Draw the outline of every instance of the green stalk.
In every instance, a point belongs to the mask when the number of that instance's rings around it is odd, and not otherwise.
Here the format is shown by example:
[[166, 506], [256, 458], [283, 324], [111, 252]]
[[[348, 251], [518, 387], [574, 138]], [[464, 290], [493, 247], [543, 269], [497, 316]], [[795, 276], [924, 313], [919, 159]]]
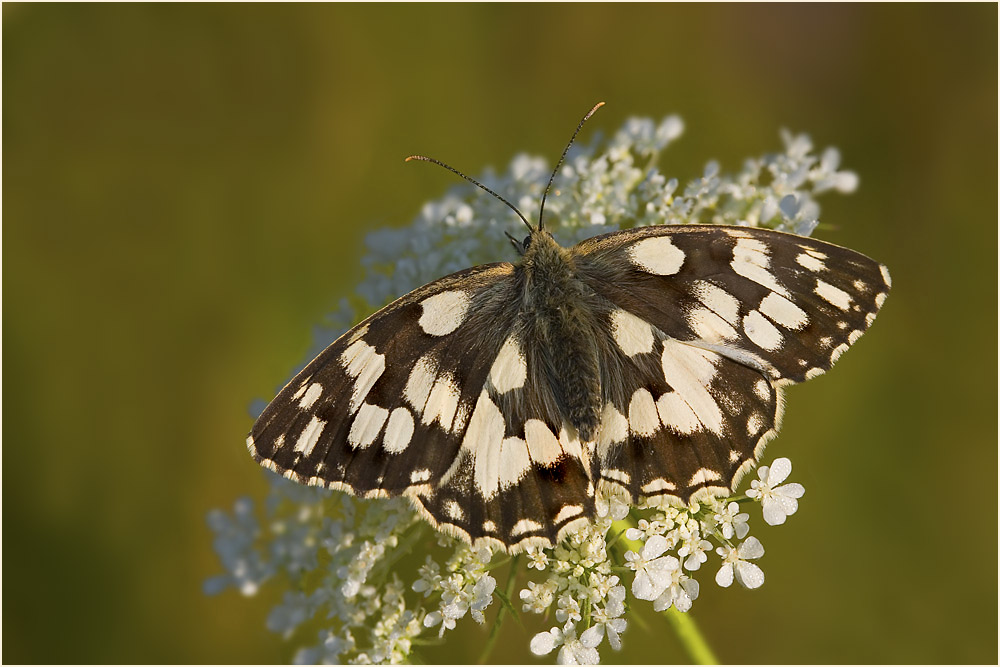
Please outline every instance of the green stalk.
[[690, 612], [682, 613], [672, 607], [662, 613], [667, 619], [691, 660], [696, 664], [705, 665], [716, 665], [720, 663], [696, 623]]
[[[496, 643], [502, 623], [505, 618], [508, 609], [506, 605], [502, 605], [499, 610], [490, 634], [477, 663], [485, 665]], [[506, 600], [510, 600], [516, 583], [520, 555], [517, 555], [512, 558], [510, 572], [505, 591]]]

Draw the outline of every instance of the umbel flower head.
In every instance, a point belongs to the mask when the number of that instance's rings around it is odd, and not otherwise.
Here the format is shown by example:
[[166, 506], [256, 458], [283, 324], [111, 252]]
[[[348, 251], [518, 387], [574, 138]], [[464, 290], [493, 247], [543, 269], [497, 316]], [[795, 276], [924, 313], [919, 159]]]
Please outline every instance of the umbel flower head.
[[[271, 491], [259, 511], [249, 499], [237, 500], [232, 512], [212, 511], [208, 518], [224, 573], [205, 582], [205, 592], [216, 593], [230, 586], [250, 596], [269, 580], [288, 589], [267, 620], [268, 629], [297, 641], [296, 663], [397, 663], [412, 660], [420, 642], [439, 641], [460, 624], [475, 623], [490, 625], [482, 659], [488, 658], [503, 620], [510, 615], [545, 618], [522, 642], [536, 655], [552, 655], [561, 664], [597, 664], [605, 647], [617, 650], [627, 638], [630, 607], [652, 603], [654, 610], [685, 614], [697, 603], [701, 583], [756, 588], [764, 583], [761, 542], [749, 533], [752, 508], [759, 503], [766, 524], [780, 525], [797, 510], [804, 487], [786, 482], [792, 463], [783, 457], [760, 469], [748, 492], [684, 506], [663, 501], [631, 506], [618, 496], [598, 498], [599, 518], [550, 549], [531, 548], [515, 558], [435, 533], [403, 498], [364, 500], [319, 488], [302, 486], [266, 472]], [[622, 228], [655, 224], [721, 224], [765, 227], [807, 235], [815, 229], [819, 208], [813, 196], [825, 191], [852, 192], [858, 182], [854, 173], [841, 171], [835, 148], [814, 156], [809, 137], [782, 132], [784, 151], [746, 160], [740, 172], [726, 176], [713, 161], [685, 187], [656, 169], [661, 152], [683, 132], [682, 120], [672, 115], [660, 122], [633, 118], [611, 137], [573, 146], [555, 180], [547, 208], [549, 228], [563, 245]], [[514, 224], [504, 203], [464, 183], [440, 199], [428, 203], [408, 227], [376, 231], [367, 238], [366, 276], [356, 291], [367, 311], [445, 274], [497, 259]], [[502, 174], [487, 171], [477, 179], [526, 210], [536, 210], [550, 171], [544, 159], [519, 154]], [[316, 335], [314, 354], [326, 347], [362, 315], [345, 302]]]

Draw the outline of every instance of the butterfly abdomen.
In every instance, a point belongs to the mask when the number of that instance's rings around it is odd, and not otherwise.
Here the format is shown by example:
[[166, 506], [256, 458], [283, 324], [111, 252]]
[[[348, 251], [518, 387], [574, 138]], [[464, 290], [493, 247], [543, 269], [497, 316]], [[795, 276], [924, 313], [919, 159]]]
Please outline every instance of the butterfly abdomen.
[[551, 397], [560, 416], [574, 427], [583, 441], [591, 440], [599, 426], [602, 407], [600, 375], [601, 371], [595, 341], [599, 337], [600, 323], [592, 305], [594, 296], [575, 275], [575, 267], [570, 253], [559, 246], [549, 234], [541, 232], [534, 235], [521, 267], [523, 286], [522, 315], [526, 332], [533, 344], [538, 372], [551, 391]]

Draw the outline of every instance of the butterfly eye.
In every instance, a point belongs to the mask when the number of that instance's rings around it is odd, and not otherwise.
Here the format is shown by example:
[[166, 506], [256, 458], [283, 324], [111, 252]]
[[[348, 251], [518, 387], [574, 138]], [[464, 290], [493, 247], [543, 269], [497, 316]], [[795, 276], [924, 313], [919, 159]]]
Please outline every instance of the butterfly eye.
[[522, 247], [525, 251], [529, 248], [532, 237], [530, 234], [529, 236], [525, 237], [524, 241], [522, 243]]

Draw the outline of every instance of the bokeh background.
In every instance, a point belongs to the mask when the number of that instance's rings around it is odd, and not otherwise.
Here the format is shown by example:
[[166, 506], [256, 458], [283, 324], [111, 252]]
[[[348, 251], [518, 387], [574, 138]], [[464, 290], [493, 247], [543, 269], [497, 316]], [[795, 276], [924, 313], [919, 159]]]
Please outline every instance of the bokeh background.
[[[823, 197], [822, 237], [876, 257], [891, 267], [895, 288], [874, 328], [830, 375], [790, 391], [784, 431], [768, 452], [791, 456], [807, 491], [800, 512], [782, 529], [761, 528], [767, 584], [759, 591], [721, 590], [707, 582], [693, 611], [722, 660], [731, 662], [992, 663], [997, 661], [997, 384], [997, 124], [997, 5], [364, 5], [17, 5], [3, 4], [3, 657], [4, 662], [283, 662], [294, 648], [263, 628], [280, 585], [252, 598], [202, 595], [202, 580], [219, 572], [204, 514], [243, 495], [261, 499], [267, 485], [244, 448], [251, 400], [269, 396], [307, 352], [311, 329], [359, 281], [363, 235], [381, 226], [404, 224], [457, 181], [438, 169], [401, 162], [410, 152], [430, 153], [475, 174], [524, 150], [554, 160], [578, 118], [599, 99], [608, 103], [585, 131], [611, 133], [630, 115], [683, 115], [687, 133], [667, 151], [660, 168], [686, 182], [712, 157], [730, 172], [746, 157], [780, 149], [779, 128], [810, 132], [817, 146], [836, 145], [862, 182], [856, 195]], [[686, 660], [663, 620], [650, 615], [651, 634], [630, 627], [622, 654], [603, 650], [606, 661], [671, 662]], [[435, 661], [474, 661], [485, 635], [473, 625], [424, 656]], [[529, 661], [528, 636], [508, 623], [495, 660]]]

